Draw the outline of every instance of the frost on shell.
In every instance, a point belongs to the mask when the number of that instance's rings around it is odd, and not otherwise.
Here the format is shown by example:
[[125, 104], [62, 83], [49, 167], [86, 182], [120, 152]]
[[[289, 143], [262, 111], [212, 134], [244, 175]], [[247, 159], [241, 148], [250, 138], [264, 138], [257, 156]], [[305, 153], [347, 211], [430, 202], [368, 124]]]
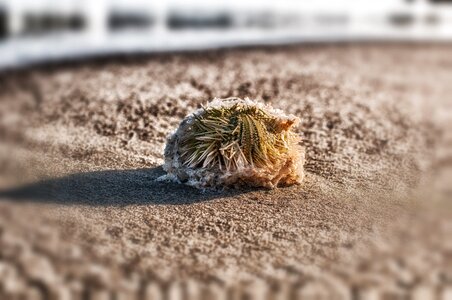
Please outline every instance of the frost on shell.
[[248, 185], [249, 186], [274, 188], [275, 187], [300, 183], [304, 176], [303, 166], [304, 162], [304, 150], [299, 144], [300, 138], [292, 129], [299, 124], [299, 119], [293, 115], [285, 115], [282, 111], [248, 99], [228, 98], [215, 100], [185, 118], [174, 133], [168, 137], [165, 152], [165, 163], [163, 167], [167, 174], [162, 179], [175, 180], [199, 188]]

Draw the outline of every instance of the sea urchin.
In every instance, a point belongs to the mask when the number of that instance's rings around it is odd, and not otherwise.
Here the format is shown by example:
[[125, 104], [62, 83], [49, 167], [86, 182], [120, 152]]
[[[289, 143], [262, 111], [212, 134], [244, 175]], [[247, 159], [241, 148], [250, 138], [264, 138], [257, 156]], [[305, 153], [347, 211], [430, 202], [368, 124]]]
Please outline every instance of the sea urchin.
[[249, 185], [273, 188], [278, 186], [299, 183], [303, 178], [304, 149], [299, 145], [300, 137], [292, 130], [299, 122], [298, 118], [292, 115], [286, 115], [281, 111], [248, 99], [228, 98], [226, 99], [216, 99], [187, 117], [182, 121], [175, 133], [168, 137], [165, 153], [165, 159], [164, 170], [168, 173], [165, 178], [173, 179], [199, 188], [225, 186]]

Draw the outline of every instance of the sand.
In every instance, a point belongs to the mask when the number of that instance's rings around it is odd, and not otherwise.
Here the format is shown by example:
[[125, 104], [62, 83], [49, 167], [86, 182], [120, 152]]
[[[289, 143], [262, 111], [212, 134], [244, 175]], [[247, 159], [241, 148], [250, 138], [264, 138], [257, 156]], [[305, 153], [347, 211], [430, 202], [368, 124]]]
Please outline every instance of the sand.
[[[116, 58], [34, 68], [0, 74], [0, 299], [208, 299], [297, 299], [315, 294], [322, 299], [369, 299], [374, 296], [396, 299], [412, 296], [422, 298], [452, 295], [452, 207], [451, 203], [452, 147], [452, 58], [450, 45], [342, 45], [225, 50], [203, 53], [155, 55], [135, 58]], [[161, 167], [166, 136], [176, 128], [183, 117], [213, 97], [249, 97], [263, 101], [301, 118], [300, 134], [306, 149], [306, 178], [301, 185], [272, 190], [256, 189], [201, 191], [187, 186], [155, 181], [164, 173]]]

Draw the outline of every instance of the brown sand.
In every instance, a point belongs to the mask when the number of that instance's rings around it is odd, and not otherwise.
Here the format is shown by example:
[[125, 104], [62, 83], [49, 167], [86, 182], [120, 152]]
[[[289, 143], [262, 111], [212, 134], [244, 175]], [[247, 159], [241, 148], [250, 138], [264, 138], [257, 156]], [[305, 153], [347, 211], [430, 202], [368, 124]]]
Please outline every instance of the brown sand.
[[[48, 68], [36, 68], [0, 77], [0, 299], [32, 298], [103, 297], [158, 299], [160, 292], [168, 299], [220, 299], [225, 295], [233, 299], [258, 299], [260, 293], [274, 295], [267, 299], [298, 299], [296, 295], [321, 294], [326, 299], [368, 298], [377, 295], [399, 298], [413, 295], [425, 300], [428, 295], [445, 296], [452, 294], [452, 212], [450, 203], [452, 159], [452, 47], [419, 45], [341, 45], [220, 51], [198, 54], [180, 54], [85, 63]], [[155, 181], [163, 172], [161, 168], [165, 138], [185, 115], [212, 98], [230, 96], [248, 97], [265, 101], [301, 118], [300, 132], [307, 150], [307, 176], [302, 185], [273, 190], [228, 190], [223, 192], [201, 191], [186, 186]]]

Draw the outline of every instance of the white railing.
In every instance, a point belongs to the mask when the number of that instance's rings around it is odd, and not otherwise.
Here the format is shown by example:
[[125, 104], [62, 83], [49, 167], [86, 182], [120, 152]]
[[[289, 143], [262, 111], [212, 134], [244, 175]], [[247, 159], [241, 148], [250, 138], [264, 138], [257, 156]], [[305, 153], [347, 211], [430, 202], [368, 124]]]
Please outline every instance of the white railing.
[[[349, 5], [338, 5], [331, 7], [330, 2], [321, 1], [315, 7], [304, 2], [292, 1], [251, 1], [244, 6], [241, 1], [216, 2], [216, 7], [203, 0], [188, 2], [173, 0], [162, 4], [143, 1], [130, 1], [122, 2], [118, 0], [74, 1], [67, 0], [53, 1], [30, 1], [26, 0], [8, 1], [3, 0], [0, 4], [7, 13], [7, 34], [0, 42], [0, 68], [11, 67], [42, 61], [56, 60], [106, 54], [203, 49], [207, 49], [228, 46], [261, 45], [284, 43], [374, 40], [421, 41], [452, 41], [452, 5], [432, 5], [425, 1], [415, 1], [413, 5], [402, 2], [384, 0], [385, 5], [375, 5], [371, 7], [358, 1], [348, 1]], [[72, 18], [78, 20], [77, 26], [67, 26], [59, 23]]]

